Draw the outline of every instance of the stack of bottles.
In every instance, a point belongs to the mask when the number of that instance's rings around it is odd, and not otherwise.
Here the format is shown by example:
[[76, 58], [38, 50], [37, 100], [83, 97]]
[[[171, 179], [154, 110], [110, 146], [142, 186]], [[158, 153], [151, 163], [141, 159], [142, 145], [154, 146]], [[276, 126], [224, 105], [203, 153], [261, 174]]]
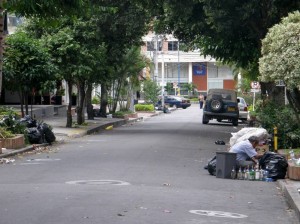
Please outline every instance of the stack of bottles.
[[270, 179], [268, 176], [268, 170], [264, 170], [260, 167], [255, 166], [257, 167], [250, 166], [252, 167], [247, 166], [249, 167], [242, 169], [240, 166], [238, 170], [237, 171], [235, 167], [234, 166], [231, 172], [231, 178], [234, 179], [242, 180], [257, 181], [264, 181], [269, 182], [273, 181], [271, 177]]

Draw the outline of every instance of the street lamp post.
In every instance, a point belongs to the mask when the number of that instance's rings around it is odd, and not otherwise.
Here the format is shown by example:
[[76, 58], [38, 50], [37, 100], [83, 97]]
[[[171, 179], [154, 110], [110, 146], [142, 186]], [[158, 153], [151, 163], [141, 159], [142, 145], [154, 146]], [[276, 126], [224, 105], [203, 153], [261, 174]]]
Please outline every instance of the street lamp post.
[[161, 96], [162, 94], [161, 98], [162, 96], [161, 100], [162, 106], [161, 104], [163, 111], [164, 109], [164, 90], [165, 86], [164, 81], [164, 53], [163, 51], [161, 52], [162, 58], [162, 63], [161, 70], [162, 68], [161, 75], [162, 73], [161, 84]]
[[158, 74], [158, 35], [155, 36], [155, 40], [154, 44], [155, 48], [154, 51], [155, 49], [155, 56], [154, 54], [155, 60], [155, 66], [154, 77], [154, 81], [157, 82]]
[[178, 51], [178, 84], [177, 91], [177, 95], [180, 96], [180, 64], [179, 49], [179, 39], [178, 42], [178, 47], [177, 45]]

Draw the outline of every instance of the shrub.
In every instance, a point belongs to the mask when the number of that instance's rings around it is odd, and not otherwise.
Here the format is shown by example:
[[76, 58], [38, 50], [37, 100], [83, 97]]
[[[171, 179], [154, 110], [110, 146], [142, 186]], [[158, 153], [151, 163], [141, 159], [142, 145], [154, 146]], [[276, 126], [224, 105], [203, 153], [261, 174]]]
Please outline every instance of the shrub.
[[100, 104], [100, 98], [98, 96], [94, 96], [92, 99], [92, 104]]
[[10, 138], [16, 136], [4, 127], [0, 127], [0, 138]]
[[133, 112], [129, 110], [122, 110], [118, 111], [117, 110], [114, 114], [113, 112], [113, 116], [123, 116], [127, 114], [132, 114]]
[[18, 114], [10, 108], [7, 108], [1, 107], [0, 111], [1, 116], [0, 117], [1, 118], [0, 123], [0, 127], [1, 127], [3, 131], [4, 129], [9, 132], [13, 134], [24, 134], [24, 133], [26, 126], [18, 121]]
[[154, 109], [154, 105], [150, 104], [136, 104], [135, 106], [135, 110], [138, 111], [154, 111], [155, 107]]
[[149, 79], [148, 79], [144, 81], [144, 96], [145, 102], [151, 104], [155, 105], [158, 99], [159, 93], [161, 89], [157, 84], [156, 82]]
[[277, 127], [278, 131], [278, 148], [291, 148], [289, 147], [295, 148], [300, 147], [300, 127], [296, 117], [292, 109], [288, 106], [279, 106], [271, 101], [258, 101], [256, 107], [255, 113], [257, 117], [257, 119], [261, 124], [261, 126], [267, 130], [269, 134], [274, 134], [274, 127]]

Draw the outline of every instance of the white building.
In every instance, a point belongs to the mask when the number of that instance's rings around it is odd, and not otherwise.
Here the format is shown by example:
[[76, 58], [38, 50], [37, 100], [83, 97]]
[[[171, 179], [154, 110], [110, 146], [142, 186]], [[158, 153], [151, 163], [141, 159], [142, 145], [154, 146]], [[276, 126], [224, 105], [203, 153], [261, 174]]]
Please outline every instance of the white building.
[[[183, 86], [184, 83], [192, 83], [195, 85], [198, 92], [206, 93], [211, 88], [218, 88], [235, 89], [236, 82], [234, 80], [233, 73], [231, 69], [227, 66], [217, 64], [215, 58], [201, 56], [199, 51], [182, 52], [178, 50], [178, 46], [180, 46], [180, 42], [171, 35], [157, 35], [153, 33], [149, 33], [147, 36], [143, 37], [144, 45], [141, 52], [152, 60], [155, 68], [150, 71], [150, 77], [160, 83], [164, 80], [164, 83], [172, 83], [176, 85]], [[187, 94], [187, 91], [181, 88], [180, 93], [183, 95]]]

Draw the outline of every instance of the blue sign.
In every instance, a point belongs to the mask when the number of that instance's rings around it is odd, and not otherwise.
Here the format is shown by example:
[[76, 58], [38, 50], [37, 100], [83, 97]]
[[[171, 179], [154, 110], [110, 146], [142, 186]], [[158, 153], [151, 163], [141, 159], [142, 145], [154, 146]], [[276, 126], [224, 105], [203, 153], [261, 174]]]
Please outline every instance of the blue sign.
[[193, 75], [198, 76], [203, 76], [201, 75], [205, 76], [206, 74], [206, 65], [204, 64], [194, 64], [193, 67]]

